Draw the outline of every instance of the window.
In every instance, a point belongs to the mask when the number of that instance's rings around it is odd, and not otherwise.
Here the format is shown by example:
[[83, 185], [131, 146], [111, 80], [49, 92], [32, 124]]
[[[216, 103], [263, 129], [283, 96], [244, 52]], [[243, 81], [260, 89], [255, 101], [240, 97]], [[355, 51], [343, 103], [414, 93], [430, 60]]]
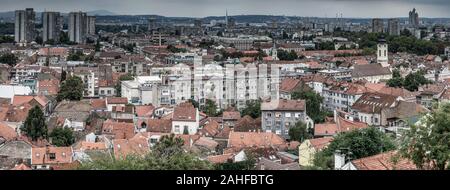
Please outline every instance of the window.
[[378, 123], [378, 118], [374, 118], [375, 123]]
[[291, 113], [285, 113], [285, 117], [288, 118], [292, 117], [291, 116]]
[[57, 159], [56, 158], [56, 154], [54, 153], [50, 153], [48, 154], [50, 159], [51, 160]]
[[181, 132], [180, 131], [180, 126], [176, 125], [175, 128], [174, 132], [177, 133]]

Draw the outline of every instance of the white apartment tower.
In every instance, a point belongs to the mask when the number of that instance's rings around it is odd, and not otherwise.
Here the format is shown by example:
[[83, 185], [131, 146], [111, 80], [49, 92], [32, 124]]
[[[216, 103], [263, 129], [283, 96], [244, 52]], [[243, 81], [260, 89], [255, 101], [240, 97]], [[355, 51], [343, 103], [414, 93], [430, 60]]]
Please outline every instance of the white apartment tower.
[[85, 43], [86, 39], [87, 29], [87, 17], [86, 13], [82, 12], [72, 12], [70, 13], [69, 14], [69, 38], [71, 42], [80, 43]]
[[15, 42], [19, 43], [20, 44], [25, 44], [34, 41], [35, 37], [35, 13], [33, 9], [32, 8], [28, 8], [25, 10], [16, 10], [15, 13]]
[[385, 39], [383, 38], [384, 39], [380, 39], [377, 45], [377, 62], [383, 66], [383, 67], [387, 67], [389, 66], [388, 59], [388, 44], [387, 44]]

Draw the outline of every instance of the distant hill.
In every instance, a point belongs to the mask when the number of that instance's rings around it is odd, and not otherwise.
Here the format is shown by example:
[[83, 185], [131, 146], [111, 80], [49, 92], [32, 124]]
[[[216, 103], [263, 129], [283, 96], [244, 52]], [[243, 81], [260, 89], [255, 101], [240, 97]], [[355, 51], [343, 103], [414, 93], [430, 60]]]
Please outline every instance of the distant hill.
[[92, 11], [88, 11], [87, 14], [90, 16], [106, 16], [117, 15], [117, 14], [107, 10], [96, 10]]

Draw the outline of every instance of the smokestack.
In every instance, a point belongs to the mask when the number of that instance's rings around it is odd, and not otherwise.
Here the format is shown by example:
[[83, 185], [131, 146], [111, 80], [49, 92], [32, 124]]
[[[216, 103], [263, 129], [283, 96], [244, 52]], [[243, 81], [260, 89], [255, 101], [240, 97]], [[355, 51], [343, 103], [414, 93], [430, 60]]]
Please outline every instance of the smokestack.
[[334, 168], [336, 170], [340, 170], [345, 164], [345, 154], [343, 154], [340, 150], [336, 150], [336, 152], [334, 154], [334, 163], [335, 161]]

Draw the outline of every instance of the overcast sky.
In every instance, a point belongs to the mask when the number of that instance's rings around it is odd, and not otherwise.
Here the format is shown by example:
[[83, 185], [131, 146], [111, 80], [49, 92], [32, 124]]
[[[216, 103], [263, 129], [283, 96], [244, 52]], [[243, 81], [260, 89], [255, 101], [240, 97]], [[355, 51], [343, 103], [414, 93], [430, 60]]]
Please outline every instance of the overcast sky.
[[344, 17], [407, 17], [408, 11], [415, 7], [418, 11], [421, 17], [450, 17], [450, 0], [0, 0], [0, 11], [8, 11], [30, 7], [34, 8], [38, 11], [47, 10], [64, 12], [68, 12], [78, 10], [86, 11], [99, 10], [106, 10], [120, 14], [157, 14], [167, 16], [190, 16], [194, 17], [215, 16], [224, 15], [227, 8], [230, 15], [249, 14], [271, 14], [273, 15], [335, 17], [337, 13], [342, 13]]

